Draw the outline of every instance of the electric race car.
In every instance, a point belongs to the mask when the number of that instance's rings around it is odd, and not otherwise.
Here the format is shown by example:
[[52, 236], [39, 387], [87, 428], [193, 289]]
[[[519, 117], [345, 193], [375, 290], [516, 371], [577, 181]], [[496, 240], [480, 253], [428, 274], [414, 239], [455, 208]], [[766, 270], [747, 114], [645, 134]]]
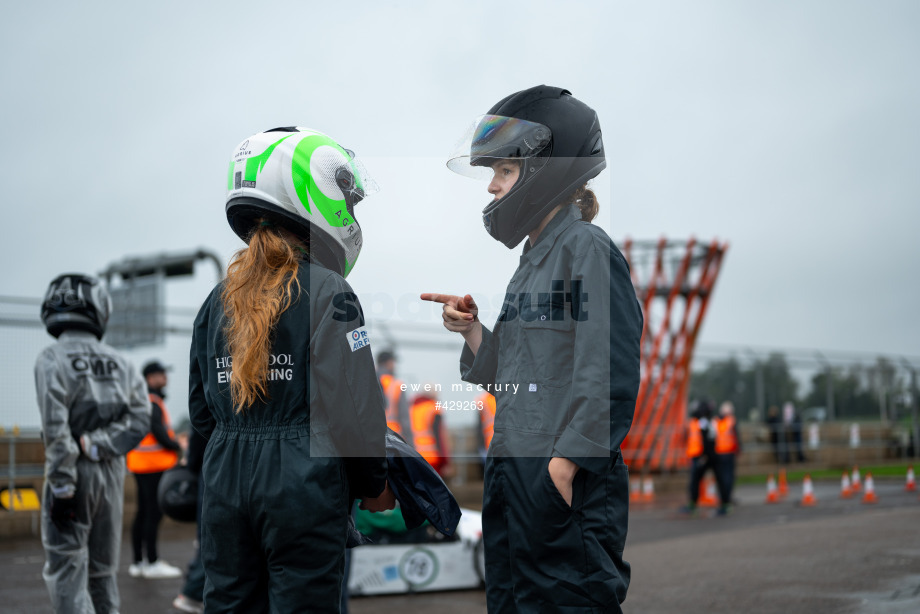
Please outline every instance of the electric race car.
[[[401, 530], [390, 531], [361, 526], [361, 512], [358, 521], [359, 528], [375, 542], [352, 549], [348, 588], [350, 596], [389, 594], [479, 588], [484, 580], [484, 560], [481, 513], [462, 507], [462, 515], [455, 534], [449, 538], [437, 532], [428, 524], [406, 532], [404, 523]], [[380, 525], [381, 514], [374, 514], [364, 517]]]

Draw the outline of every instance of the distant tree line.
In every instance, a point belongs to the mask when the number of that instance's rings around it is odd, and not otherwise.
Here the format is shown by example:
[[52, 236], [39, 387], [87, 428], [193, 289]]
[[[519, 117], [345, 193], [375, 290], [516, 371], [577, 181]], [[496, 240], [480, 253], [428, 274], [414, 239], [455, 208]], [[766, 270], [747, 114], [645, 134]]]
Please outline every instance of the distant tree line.
[[692, 372], [690, 387], [690, 400], [706, 399], [716, 404], [728, 400], [733, 403], [740, 418], [747, 419], [751, 409], [757, 409], [761, 420], [765, 416], [767, 408], [774, 406], [780, 407], [786, 402], [793, 402], [799, 411], [815, 407], [827, 408], [829, 397], [828, 377], [833, 401], [833, 414], [837, 419], [856, 418], [867, 419], [878, 418], [884, 414], [891, 421], [910, 414], [911, 392], [911, 376], [886, 357], [878, 357], [875, 363], [868, 365], [855, 363], [845, 366], [826, 367], [812, 375], [809, 389], [800, 391], [799, 381], [794, 378], [784, 353], [772, 353], [766, 358], [743, 367], [736, 357], [710, 362], [705, 369]]

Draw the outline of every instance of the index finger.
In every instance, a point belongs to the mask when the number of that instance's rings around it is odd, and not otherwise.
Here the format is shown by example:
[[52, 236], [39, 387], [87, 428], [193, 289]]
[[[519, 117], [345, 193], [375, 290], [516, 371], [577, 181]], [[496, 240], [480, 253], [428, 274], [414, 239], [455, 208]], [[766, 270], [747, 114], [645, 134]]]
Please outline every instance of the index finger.
[[453, 303], [459, 301], [460, 297], [453, 295], [442, 294], [434, 293], [422, 293], [420, 296], [421, 300], [437, 302], [444, 304], [448, 304]]

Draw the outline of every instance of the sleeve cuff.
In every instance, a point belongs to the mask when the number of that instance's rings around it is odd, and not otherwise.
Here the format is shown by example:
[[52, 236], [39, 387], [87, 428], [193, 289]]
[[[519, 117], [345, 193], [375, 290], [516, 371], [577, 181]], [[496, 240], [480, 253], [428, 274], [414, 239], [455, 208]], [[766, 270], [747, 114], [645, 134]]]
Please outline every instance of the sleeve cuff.
[[497, 359], [495, 355], [494, 340], [492, 332], [483, 325], [480, 347], [475, 355], [465, 342], [460, 359], [460, 367], [461, 379], [470, 383], [483, 385], [494, 384], [495, 370]]
[[586, 438], [580, 433], [570, 428], [566, 429], [554, 446], [553, 455], [566, 458], [574, 462], [581, 468], [596, 474], [604, 474], [609, 470], [611, 453], [609, 449]]
[[56, 498], [71, 498], [75, 495], [76, 487], [72, 484], [68, 484], [60, 486], [51, 486], [52, 495]]

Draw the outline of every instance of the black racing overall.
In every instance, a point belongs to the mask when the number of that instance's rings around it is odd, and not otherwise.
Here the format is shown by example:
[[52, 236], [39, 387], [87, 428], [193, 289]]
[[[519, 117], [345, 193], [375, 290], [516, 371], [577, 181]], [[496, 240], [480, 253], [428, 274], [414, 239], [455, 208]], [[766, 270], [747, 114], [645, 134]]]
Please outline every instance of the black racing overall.
[[[639, 345], [643, 320], [625, 259], [603, 230], [581, 220], [580, 210], [571, 204], [558, 212], [543, 230], [534, 246], [526, 245], [518, 267], [507, 288], [504, 306], [492, 333], [484, 327], [482, 342], [475, 357], [466, 345], [461, 358], [461, 375], [467, 382], [494, 386], [497, 406], [493, 438], [486, 461], [483, 524], [486, 553], [487, 600], [489, 613], [620, 612], [629, 582], [630, 567], [623, 558], [628, 518], [628, 474], [618, 449], [632, 422], [639, 382]], [[572, 506], [567, 505], [546, 471], [551, 457], [567, 457], [580, 467], [574, 478]]]
[[235, 414], [228, 387], [233, 364], [222, 332], [226, 323], [218, 285], [206, 300], [195, 322], [191, 352], [189, 411], [193, 426], [209, 440], [202, 465], [203, 499], [201, 537], [201, 560], [206, 572], [205, 603], [206, 612], [338, 612], [351, 497], [377, 497], [383, 490], [386, 478], [384, 398], [378, 383], [361, 309], [354, 292], [341, 276], [306, 260], [299, 267], [300, 293], [281, 317], [273, 332], [269, 363], [269, 399]]

